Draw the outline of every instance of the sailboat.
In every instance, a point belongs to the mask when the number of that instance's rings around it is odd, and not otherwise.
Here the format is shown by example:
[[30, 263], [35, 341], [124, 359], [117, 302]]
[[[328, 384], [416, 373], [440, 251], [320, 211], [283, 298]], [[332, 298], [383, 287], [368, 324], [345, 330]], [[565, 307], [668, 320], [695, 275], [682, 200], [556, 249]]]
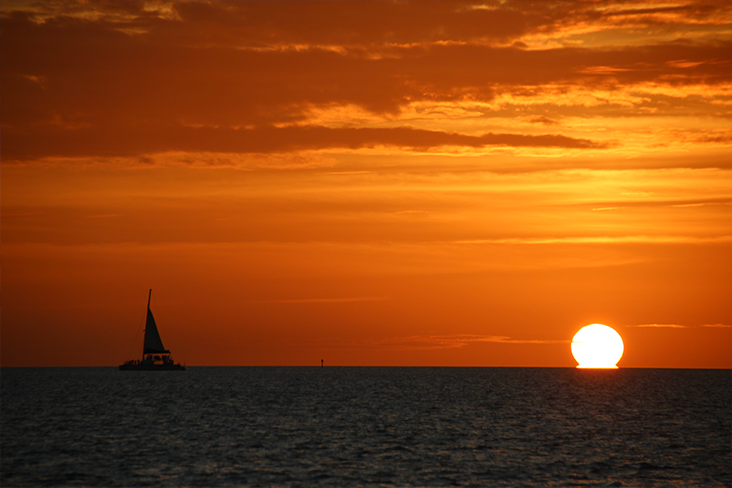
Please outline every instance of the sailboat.
[[119, 366], [119, 370], [185, 370], [185, 367], [179, 363], [175, 363], [170, 355], [170, 351], [165, 349], [159, 333], [150, 307], [151, 295], [152, 290], [150, 290], [148, 301], [144, 342], [143, 351], [141, 360], [129, 360]]

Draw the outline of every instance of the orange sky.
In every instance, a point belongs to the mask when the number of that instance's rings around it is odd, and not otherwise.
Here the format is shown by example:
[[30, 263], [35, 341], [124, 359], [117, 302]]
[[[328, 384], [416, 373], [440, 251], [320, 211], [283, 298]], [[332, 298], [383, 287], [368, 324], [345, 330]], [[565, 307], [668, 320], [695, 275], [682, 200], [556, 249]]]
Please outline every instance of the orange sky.
[[0, 7], [2, 324], [0, 360], [3, 366], [114, 366], [139, 355], [148, 289], [164, 344], [186, 365], [318, 365], [409, 366], [574, 366], [569, 341], [582, 326], [599, 321], [618, 330], [626, 344], [619, 367], [732, 368], [731, 105], [732, 5], [719, 1], [275, 2], [26, 2], [6, 0]]

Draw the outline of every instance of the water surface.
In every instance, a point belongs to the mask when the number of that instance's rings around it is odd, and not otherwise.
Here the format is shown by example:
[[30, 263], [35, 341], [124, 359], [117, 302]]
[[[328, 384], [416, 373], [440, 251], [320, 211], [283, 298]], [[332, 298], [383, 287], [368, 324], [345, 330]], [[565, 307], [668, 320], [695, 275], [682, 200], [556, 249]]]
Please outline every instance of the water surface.
[[184, 372], [119, 371], [115, 368], [3, 368], [0, 372], [0, 486], [203, 486], [335, 486], [587, 486], [697, 487], [732, 486], [732, 373], [728, 370], [657, 370], [647, 369], [587, 370], [553, 368], [416, 368], [190, 367]]

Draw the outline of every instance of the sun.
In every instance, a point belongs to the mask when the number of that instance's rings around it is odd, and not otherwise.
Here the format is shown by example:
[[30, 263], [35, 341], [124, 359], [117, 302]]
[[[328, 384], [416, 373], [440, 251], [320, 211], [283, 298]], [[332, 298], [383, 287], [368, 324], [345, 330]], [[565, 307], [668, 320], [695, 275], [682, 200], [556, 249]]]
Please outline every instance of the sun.
[[616, 363], [619, 361], [623, 354], [624, 346], [621, 336], [611, 327], [601, 324], [592, 324], [584, 327], [579, 330], [572, 339], [571, 348], [572, 353], [578, 364], [577, 368], [586, 369], [590, 368], [603, 369], [617, 369]]

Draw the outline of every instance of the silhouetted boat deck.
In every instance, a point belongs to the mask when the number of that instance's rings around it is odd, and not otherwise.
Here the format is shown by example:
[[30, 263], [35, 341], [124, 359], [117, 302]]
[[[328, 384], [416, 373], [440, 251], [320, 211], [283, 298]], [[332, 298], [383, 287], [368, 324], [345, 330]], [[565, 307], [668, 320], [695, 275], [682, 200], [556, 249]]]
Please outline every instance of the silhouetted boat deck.
[[144, 341], [142, 359], [136, 360], [129, 360], [119, 366], [119, 370], [133, 370], [152, 371], [175, 370], [185, 370], [185, 367], [179, 363], [175, 363], [171, 356], [170, 351], [164, 348], [163, 344], [150, 308], [151, 294], [152, 290], [150, 290], [148, 301]]

